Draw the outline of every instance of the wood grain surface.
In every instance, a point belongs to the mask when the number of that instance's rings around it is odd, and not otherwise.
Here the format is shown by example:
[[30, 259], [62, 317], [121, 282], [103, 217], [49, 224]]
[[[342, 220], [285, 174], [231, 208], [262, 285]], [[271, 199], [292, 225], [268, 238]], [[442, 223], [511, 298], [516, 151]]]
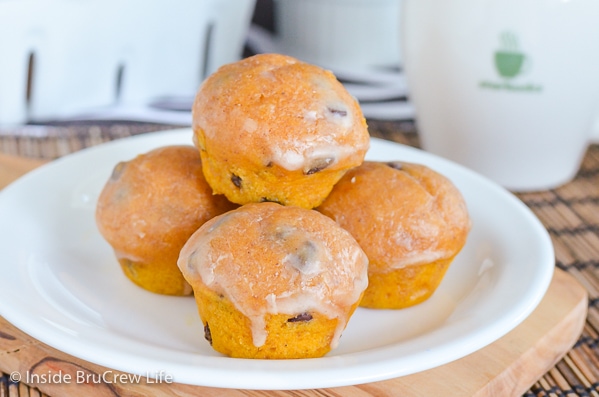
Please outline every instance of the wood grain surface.
[[46, 163], [47, 161], [10, 155], [0, 153], [0, 189], [17, 179], [24, 174]]

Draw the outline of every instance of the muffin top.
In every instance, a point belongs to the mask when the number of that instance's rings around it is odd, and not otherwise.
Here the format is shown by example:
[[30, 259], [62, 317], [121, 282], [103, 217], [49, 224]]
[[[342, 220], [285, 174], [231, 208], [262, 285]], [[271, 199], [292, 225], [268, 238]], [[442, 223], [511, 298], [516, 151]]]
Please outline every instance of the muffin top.
[[202, 224], [213, 217], [236, 207], [221, 196], [212, 195], [212, 190], [203, 177], [201, 160], [196, 148], [189, 145], [173, 145], [158, 148], [117, 164], [99, 196], [96, 212], [97, 225], [102, 235], [112, 246], [118, 258], [126, 258], [132, 261], [149, 262], [156, 260], [158, 253], [173, 252], [175, 256], [187, 238]]
[[380, 162], [366, 161], [360, 166], [349, 171], [337, 184], [318, 210], [336, 221], [356, 238], [370, 259], [369, 272], [383, 273], [408, 266], [429, 263], [454, 256], [464, 246], [470, 227], [470, 220], [465, 202], [461, 194], [449, 179], [426, 166], [405, 162]]
[[218, 146], [219, 157], [228, 158], [243, 158], [259, 167], [276, 165], [289, 171], [301, 170], [307, 174], [326, 168], [343, 169], [352, 167], [361, 163], [369, 146], [369, 137], [365, 120], [358, 104], [331, 72], [288, 56], [276, 54], [260, 54], [223, 66], [204, 81], [197, 94], [193, 107], [193, 125], [197, 146], [213, 153]]
[[251, 320], [254, 343], [258, 347], [266, 341], [265, 315], [283, 313], [292, 316], [315, 311], [338, 320], [335, 344], [346, 325], [346, 318], [351, 306], [357, 303], [367, 285], [367, 257], [353, 237], [330, 219], [315, 211], [272, 203], [255, 203], [246, 205], [210, 220], [193, 234], [181, 251], [178, 264], [185, 277], [194, 289], [205, 287], [229, 299], [237, 309]]

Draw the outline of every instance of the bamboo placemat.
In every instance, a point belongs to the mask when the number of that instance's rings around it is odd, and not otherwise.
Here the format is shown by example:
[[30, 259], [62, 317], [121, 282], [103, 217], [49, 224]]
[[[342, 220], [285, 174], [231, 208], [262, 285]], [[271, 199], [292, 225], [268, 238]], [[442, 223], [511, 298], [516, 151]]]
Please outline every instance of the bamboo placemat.
[[[574, 346], [560, 362], [540, 379], [525, 393], [525, 397], [541, 397], [550, 396], [559, 397], [592, 396], [599, 397], [599, 145], [590, 145], [576, 179], [558, 189], [517, 195], [538, 217], [548, 230], [554, 244], [556, 255], [556, 266], [573, 275], [589, 292], [588, 316], [582, 335]], [[0, 153], [44, 159], [53, 159], [104, 142], [149, 132], [181, 127], [182, 126], [144, 123], [103, 121], [99, 122], [74, 122], [49, 125], [32, 125], [9, 129], [0, 129]], [[418, 136], [414, 125], [409, 122], [394, 122], [369, 120], [371, 136], [386, 139], [418, 148]], [[7, 375], [0, 372], [0, 397], [46, 396], [37, 390], [20, 383], [12, 383]]]

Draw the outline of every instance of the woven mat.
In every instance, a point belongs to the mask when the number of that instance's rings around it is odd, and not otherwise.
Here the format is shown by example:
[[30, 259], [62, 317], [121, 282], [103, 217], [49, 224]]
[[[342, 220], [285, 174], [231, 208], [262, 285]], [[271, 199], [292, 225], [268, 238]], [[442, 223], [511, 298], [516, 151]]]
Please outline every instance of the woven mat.
[[[588, 150], [581, 168], [575, 180], [558, 189], [534, 193], [518, 194], [519, 198], [532, 209], [550, 233], [556, 252], [556, 266], [572, 274], [589, 292], [588, 317], [582, 334], [574, 347], [562, 360], [527, 391], [523, 396], [530, 397], [554, 396], [559, 397], [592, 396], [599, 397], [599, 157], [599, 145], [591, 145]], [[0, 152], [36, 158], [53, 159], [81, 149], [108, 141], [143, 133], [181, 127], [170, 125], [122, 122], [75, 123], [22, 127], [17, 130], [0, 129]], [[411, 146], [418, 147], [418, 136], [413, 124], [409, 122], [383, 122], [370, 120], [369, 124], [371, 135]], [[9, 382], [7, 375], [0, 372], [0, 396], [45, 396], [38, 391], [23, 384]]]

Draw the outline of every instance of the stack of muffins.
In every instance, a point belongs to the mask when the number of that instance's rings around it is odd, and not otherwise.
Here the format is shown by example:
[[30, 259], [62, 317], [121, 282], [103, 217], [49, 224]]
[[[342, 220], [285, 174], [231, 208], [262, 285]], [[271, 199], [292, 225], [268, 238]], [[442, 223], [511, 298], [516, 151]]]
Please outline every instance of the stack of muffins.
[[231, 357], [256, 358], [296, 358], [321, 357], [335, 347], [357, 306], [382, 309], [402, 309], [426, 300], [438, 286], [452, 260], [464, 245], [471, 225], [462, 195], [448, 179], [423, 165], [364, 161], [369, 145], [368, 129], [358, 103], [330, 72], [284, 55], [260, 54], [220, 68], [200, 86], [193, 108], [193, 141], [195, 146], [172, 146], [160, 148], [118, 165], [100, 195], [96, 215], [99, 231], [112, 246], [125, 274], [136, 284], [152, 292], [174, 295], [194, 295], [204, 327], [204, 335], [215, 350]]

